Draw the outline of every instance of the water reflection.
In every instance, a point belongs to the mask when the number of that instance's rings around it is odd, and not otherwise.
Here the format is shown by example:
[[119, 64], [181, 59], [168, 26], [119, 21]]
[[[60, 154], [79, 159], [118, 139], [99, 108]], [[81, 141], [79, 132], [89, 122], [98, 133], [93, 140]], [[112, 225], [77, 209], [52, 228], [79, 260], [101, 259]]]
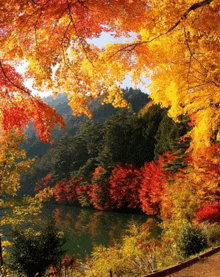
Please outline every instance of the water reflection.
[[57, 227], [61, 230], [63, 230], [68, 238], [68, 242], [66, 243], [64, 247], [69, 255], [73, 255], [80, 258], [85, 258], [86, 255], [91, 253], [94, 246], [101, 244], [106, 246], [110, 246], [120, 239], [128, 224], [131, 220], [136, 221], [143, 223], [148, 219], [148, 216], [141, 214], [142, 215], [136, 214], [124, 213], [97, 211], [92, 209], [66, 206], [59, 206], [51, 204], [44, 207], [44, 212], [42, 216], [42, 220], [50, 213], [53, 211], [55, 218]]

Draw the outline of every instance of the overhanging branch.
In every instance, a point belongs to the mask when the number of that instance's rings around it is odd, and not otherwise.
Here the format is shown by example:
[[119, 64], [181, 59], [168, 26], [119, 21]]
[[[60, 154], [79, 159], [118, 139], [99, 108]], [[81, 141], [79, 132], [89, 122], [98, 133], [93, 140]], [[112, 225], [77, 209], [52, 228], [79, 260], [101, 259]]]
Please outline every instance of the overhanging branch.
[[194, 11], [199, 8], [210, 4], [215, 0], [205, 0], [201, 2], [199, 2], [194, 4], [189, 8], [187, 10], [176, 23], [172, 26], [166, 31], [156, 36], [150, 40], [146, 41], [140, 41], [135, 43], [125, 44], [127, 45], [117, 51], [112, 55], [108, 58], [108, 60], [112, 58], [112, 57], [116, 55], [120, 52], [125, 51], [131, 51], [135, 49], [138, 45], [147, 44], [148, 44], [162, 36], [163, 36], [169, 33], [175, 29], [182, 21], [186, 19], [190, 12]]

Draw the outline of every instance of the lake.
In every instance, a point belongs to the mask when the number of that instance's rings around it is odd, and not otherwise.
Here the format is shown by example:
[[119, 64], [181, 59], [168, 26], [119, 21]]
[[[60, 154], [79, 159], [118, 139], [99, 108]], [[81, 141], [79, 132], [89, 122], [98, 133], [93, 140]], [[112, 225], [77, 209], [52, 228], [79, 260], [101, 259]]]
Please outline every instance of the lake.
[[46, 220], [48, 216], [54, 213], [57, 227], [64, 232], [68, 239], [68, 240], [64, 247], [68, 254], [80, 258], [85, 258], [86, 255], [92, 253], [93, 246], [101, 244], [107, 246], [111, 246], [114, 242], [119, 240], [126, 229], [128, 224], [131, 220], [142, 223], [145, 223], [150, 216], [143, 214], [138, 214], [132, 211], [124, 212], [102, 211], [98, 211], [91, 208], [84, 208], [73, 206], [68, 206], [52, 203], [47, 203], [44, 207], [42, 216], [41, 214], [42, 221]]

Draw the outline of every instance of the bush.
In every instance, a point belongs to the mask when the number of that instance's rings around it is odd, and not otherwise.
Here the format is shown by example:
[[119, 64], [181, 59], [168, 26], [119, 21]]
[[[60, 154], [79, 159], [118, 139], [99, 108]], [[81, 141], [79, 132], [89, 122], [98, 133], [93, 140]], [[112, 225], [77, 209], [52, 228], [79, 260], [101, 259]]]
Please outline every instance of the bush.
[[193, 226], [188, 225], [190, 226], [185, 227], [180, 238], [177, 243], [177, 250], [180, 256], [181, 256], [184, 258], [186, 258], [192, 255], [199, 253], [208, 247], [208, 243], [207, 236], [199, 230]]
[[220, 241], [220, 225], [218, 223], [214, 223], [204, 222], [198, 226], [203, 230], [203, 233], [205, 233], [207, 237], [209, 246], [214, 246], [219, 245]]
[[[112, 272], [112, 276], [119, 277], [137, 276], [149, 274], [152, 271], [157, 269], [157, 260], [160, 250], [160, 235], [161, 230], [158, 226], [156, 220], [148, 219], [148, 221], [143, 224], [131, 221], [128, 226], [126, 233], [121, 241], [110, 247], [100, 246], [96, 246], [93, 251], [92, 255], [92, 259], [90, 260], [90, 264], [87, 265], [89, 269], [86, 276], [91, 277], [95, 276], [97, 277], [110, 276], [110, 272]], [[155, 237], [155, 232], [159, 233]]]
[[32, 228], [25, 229], [20, 227], [15, 228], [11, 230], [12, 240], [12, 247], [10, 265], [10, 270], [16, 270], [20, 276], [24, 276], [23, 274], [28, 277], [33, 277], [35, 276], [42, 277], [46, 271], [50, 266], [55, 264], [62, 259], [65, 253], [61, 248], [66, 241], [64, 237], [55, 227], [53, 221], [50, 221], [47, 225], [39, 231]]

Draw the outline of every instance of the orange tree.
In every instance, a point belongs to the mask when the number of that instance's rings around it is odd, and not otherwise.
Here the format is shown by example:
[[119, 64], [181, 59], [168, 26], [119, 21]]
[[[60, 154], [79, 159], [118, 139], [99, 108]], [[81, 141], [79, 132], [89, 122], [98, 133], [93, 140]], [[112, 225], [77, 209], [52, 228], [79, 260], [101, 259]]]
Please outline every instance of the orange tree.
[[[22, 62], [27, 61], [25, 78], [34, 78], [34, 87], [40, 90], [50, 90], [55, 93], [60, 92], [68, 93], [71, 106], [76, 113], [81, 112], [89, 113], [87, 106], [88, 100], [101, 96], [107, 102], [112, 102], [116, 105], [124, 105], [119, 86], [123, 81], [127, 73], [131, 71], [133, 82], [140, 83], [142, 74], [152, 80], [150, 87], [151, 95], [156, 102], [170, 107], [170, 115], [175, 118], [182, 113], [196, 114], [196, 125], [193, 133], [195, 148], [208, 145], [213, 129], [218, 129], [218, 94], [219, 84], [218, 75], [219, 43], [218, 39], [219, 33], [218, 23], [219, 19], [219, 2], [215, 0], [207, 0], [199, 1], [191, 0], [183, 1], [177, 0], [172, 2], [164, 0], [159, 2], [154, 0], [118, 0], [104, 1], [86, 0], [82, 1], [70, 0], [55, 1], [51, 0], [36, 0], [2, 2], [1, 9], [2, 13], [0, 38], [1, 44], [1, 69], [3, 81], [17, 89], [21, 94], [26, 94], [20, 80], [15, 73], [14, 68]], [[87, 39], [98, 37], [103, 31], [115, 33], [115, 37], [122, 36], [128, 37], [131, 32], [137, 34], [132, 42], [106, 44], [104, 48], [99, 48], [88, 43]], [[57, 67], [54, 75], [52, 67]], [[211, 123], [207, 118], [212, 118]]]
[[[148, 0], [116, 0], [106, 1], [86, 0], [82, 1], [70, 0], [36, 0], [3, 1], [1, 5], [2, 16], [0, 23], [0, 30], [1, 54], [0, 58], [1, 110], [2, 125], [6, 128], [25, 126], [27, 119], [35, 120], [35, 126], [39, 128], [39, 135], [47, 141], [48, 130], [54, 123], [59, 121], [53, 110], [44, 105], [40, 99], [32, 97], [30, 92], [24, 87], [22, 78], [16, 72], [15, 67], [26, 61], [27, 65], [23, 79], [33, 78], [33, 87], [40, 90], [50, 90], [55, 94], [59, 92], [67, 93], [72, 107], [75, 113], [83, 112], [90, 114], [87, 105], [88, 101], [96, 97], [102, 97], [105, 102], [111, 102], [117, 105], [126, 105], [121, 96], [120, 86], [128, 72], [132, 72], [132, 80], [136, 83], [140, 83], [142, 74], [146, 77], [151, 77], [150, 93], [154, 101], [170, 108], [169, 115], [176, 119], [179, 114], [186, 113], [194, 115], [195, 127], [192, 133], [192, 147], [196, 150], [208, 147], [213, 136], [218, 136], [219, 116], [219, 30], [218, 26], [219, 18], [219, 0], [205, 0], [201, 1], [189, 0], [162, 1]], [[135, 38], [130, 42], [106, 44], [103, 49], [87, 43], [87, 39], [98, 37], [103, 31], [115, 33], [115, 37], [123, 36], [128, 37], [131, 32], [135, 33]], [[40, 125], [45, 127], [40, 131]]]
[[[59, 92], [68, 93], [69, 103], [75, 113], [83, 112], [91, 115], [88, 107], [88, 101], [101, 96], [104, 102], [111, 102], [116, 105], [127, 105], [121, 96], [120, 86], [129, 71], [135, 84], [140, 83], [142, 75], [151, 78], [150, 93], [155, 102], [170, 108], [169, 113], [175, 120], [182, 113], [193, 115], [195, 126], [191, 135], [193, 139], [191, 145], [196, 155], [198, 150], [203, 151], [210, 143], [214, 136], [218, 138], [219, 118], [219, 30], [218, 26], [219, 18], [219, 2], [215, 0], [205, 0], [201, 1], [189, 0], [162, 1], [148, 0], [116, 0], [106, 1], [86, 0], [82, 1], [70, 0], [37, 0], [17, 1], [4, 1], [1, 5], [0, 37], [1, 47], [0, 66], [1, 102], [1, 125], [5, 130], [14, 126], [19, 128], [24, 127], [27, 121], [34, 120], [40, 136], [43, 140], [48, 140], [50, 127], [62, 120], [55, 115], [54, 110], [45, 105], [39, 98], [31, 96], [31, 92], [24, 87], [23, 81], [28, 78], [32, 78], [34, 88], [41, 90], [50, 90], [55, 94]], [[132, 31], [136, 37], [130, 42], [106, 44], [104, 48], [100, 48], [88, 43], [87, 39], [97, 38], [103, 32], [113, 32], [116, 37], [122, 36], [129, 37]], [[23, 78], [17, 74], [15, 68], [23, 62], [28, 63]]]
[[[56, 113], [55, 109], [44, 103], [40, 96], [34, 96], [31, 90], [27, 89], [24, 84], [27, 79], [33, 79], [33, 88], [41, 91], [50, 90], [55, 94], [59, 92], [68, 93], [71, 106], [76, 113], [83, 112], [90, 114], [86, 107], [88, 98], [90, 100], [101, 95], [108, 101], [112, 101], [117, 105], [125, 106], [126, 102], [121, 98], [121, 91], [115, 83], [115, 79], [106, 67], [100, 70], [99, 66], [102, 59], [100, 55], [103, 51], [88, 44], [86, 39], [97, 37], [104, 31], [115, 31], [116, 21], [120, 18], [126, 22], [131, 15], [141, 19], [145, 9], [145, 3], [141, 1], [133, 4], [126, 1], [109, 3], [104, 1], [31, 1], [6, 1], [1, 3], [0, 8], [2, 16], [0, 22], [0, 39], [1, 45], [0, 64], [0, 135], [2, 140], [12, 141], [12, 143], [6, 143], [1, 148], [2, 175], [1, 179], [1, 193], [11, 191], [15, 194], [19, 186], [17, 185], [18, 177], [24, 167], [25, 163], [16, 169], [16, 181], [12, 187], [12, 180], [6, 180], [3, 174], [6, 170], [5, 157], [13, 159], [20, 158], [20, 154], [13, 155], [13, 148], [18, 146], [20, 139], [14, 139], [20, 136], [30, 122], [34, 122], [34, 126], [40, 139], [45, 142], [49, 141], [53, 144], [50, 133], [51, 129], [57, 124], [64, 128], [63, 118]], [[21, 65], [26, 65], [25, 74], [18, 74], [17, 69]], [[127, 33], [129, 29], [124, 31], [121, 27], [116, 27], [118, 35]], [[58, 68], [54, 74], [53, 67]]]

